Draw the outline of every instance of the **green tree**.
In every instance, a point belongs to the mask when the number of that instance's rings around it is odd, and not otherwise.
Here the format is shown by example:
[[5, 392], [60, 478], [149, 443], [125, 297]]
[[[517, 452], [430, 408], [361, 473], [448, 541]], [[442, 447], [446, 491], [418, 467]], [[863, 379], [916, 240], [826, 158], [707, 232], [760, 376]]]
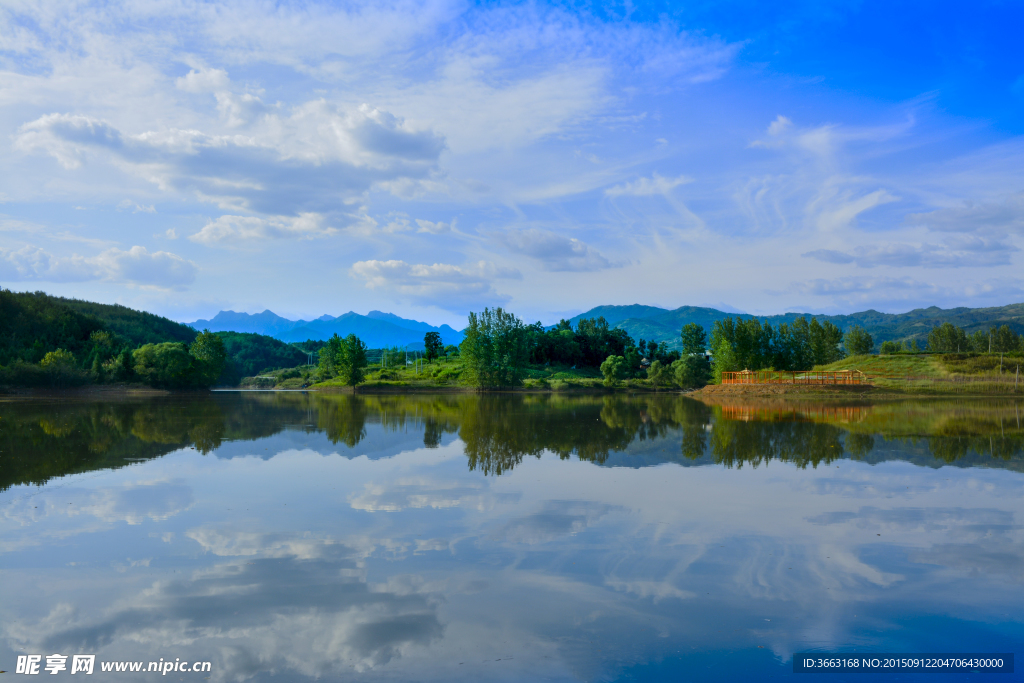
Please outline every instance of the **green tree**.
[[604, 385], [610, 387], [616, 386], [621, 379], [623, 379], [627, 371], [625, 358], [622, 356], [608, 356], [606, 360], [600, 365], [600, 370], [604, 378]]
[[622, 356], [624, 360], [624, 371], [627, 377], [636, 377], [641, 370], [642, 366], [641, 362], [642, 358], [640, 353], [636, 346], [629, 345], [625, 348]]
[[347, 385], [354, 387], [365, 379], [365, 368], [367, 364], [366, 345], [354, 334], [350, 334], [341, 341], [341, 353], [336, 365], [339, 378]]
[[1004, 324], [997, 329], [990, 330], [990, 334], [992, 339], [992, 351], [1004, 353], [1019, 350], [1021, 342], [1020, 336], [1011, 330], [1008, 325]]
[[656, 390], [668, 384], [672, 381], [672, 375], [670, 367], [664, 365], [658, 360], [654, 360], [651, 364], [647, 371], [647, 376]]
[[703, 355], [707, 347], [707, 335], [703, 327], [696, 323], [689, 323], [682, 327], [681, 335], [683, 348], [681, 353], [685, 356], [699, 354]]
[[134, 374], [145, 383], [155, 387], [177, 389], [195, 386], [195, 360], [189, 353], [187, 345], [180, 342], [166, 342], [157, 344], [146, 344], [132, 352]]
[[842, 330], [828, 320], [822, 325], [816, 318], [811, 320], [809, 327], [811, 347], [815, 365], [825, 365], [842, 359], [845, 355], [840, 345], [843, 341], [843, 335]]
[[108, 362], [105, 367], [105, 374], [114, 381], [127, 382], [134, 379], [134, 358], [131, 350], [127, 347], [123, 349]]
[[339, 371], [339, 365], [342, 361], [343, 351], [343, 341], [336, 332], [328, 341], [327, 345], [321, 348], [319, 352], [318, 374], [321, 381], [335, 377]]
[[928, 335], [928, 351], [942, 353], [963, 353], [971, 350], [971, 344], [962, 328], [957, 327], [948, 322], [933, 328]]
[[444, 349], [444, 356], [449, 357], [458, 356], [460, 351], [458, 346], [454, 345], [447, 345]]
[[487, 308], [480, 314], [470, 312], [464, 340], [460, 346], [465, 365], [478, 387], [508, 387], [517, 385], [529, 357], [526, 328], [518, 317], [499, 308], [491, 309]]
[[716, 384], [721, 382], [722, 373], [742, 370], [740, 357], [736, 350], [736, 322], [730, 317], [723, 320], [714, 322], [710, 341], [713, 363], [713, 373]]
[[71, 382], [75, 374], [75, 357], [70, 351], [58, 348], [58, 349], [46, 353], [40, 362], [40, 366], [45, 370], [50, 377], [53, 384], [59, 387], [65, 387]]
[[223, 338], [207, 329], [197, 335], [189, 348], [189, 352], [196, 362], [194, 379], [197, 385], [210, 386], [216, 383], [224, 368], [227, 358], [227, 354]]
[[424, 337], [425, 355], [429, 362], [440, 357], [444, 351], [444, 346], [440, 334], [434, 330], [426, 333]]
[[901, 352], [902, 346], [896, 341], [887, 340], [883, 342], [880, 347], [880, 355], [888, 355]]
[[843, 342], [847, 354], [852, 356], [857, 355], [865, 355], [870, 353], [873, 347], [873, 340], [870, 334], [865, 331], [861, 326], [855, 326], [846, 332]]
[[[711, 370], [703, 355], [690, 355], [672, 363], [671, 370], [675, 383], [680, 387], [686, 389], [705, 387], [711, 376]], [[719, 381], [721, 370], [716, 370]], [[726, 357], [731, 351], [726, 350]]]

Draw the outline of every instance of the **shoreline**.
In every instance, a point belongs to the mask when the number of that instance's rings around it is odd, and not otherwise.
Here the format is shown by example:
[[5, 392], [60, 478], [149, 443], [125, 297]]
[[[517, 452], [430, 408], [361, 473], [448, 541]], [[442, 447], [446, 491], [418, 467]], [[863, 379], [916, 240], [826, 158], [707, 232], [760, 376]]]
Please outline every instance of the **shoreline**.
[[485, 388], [445, 385], [390, 385], [372, 384], [359, 386], [315, 385], [304, 388], [276, 388], [258, 389], [243, 387], [216, 387], [206, 390], [168, 390], [139, 385], [92, 385], [62, 389], [35, 387], [0, 387], [0, 400], [58, 398], [141, 398], [235, 392], [256, 393], [290, 393], [311, 392], [327, 394], [372, 395], [417, 394], [523, 394], [600, 395], [631, 394], [685, 396], [704, 401], [779, 398], [798, 400], [876, 400], [950, 398], [1024, 399], [1024, 392], [990, 392], [936, 391], [934, 387], [917, 391], [901, 391], [869, 384], [853, 385], [732, 384], [726, 385], [708, 385], [699, 389], [657, 389], [641, 385], [623, 385], [612, 387], [579, 385], [537, 387]]
[[12, 398], [32, 398], [103, 397], [146, 397], [180, 395], [192, 395], [199, 393], [195, 390], [185, 391], [159, 389], [143, 385], [88, 385], [63, 389], [36, 387], [18, 387], [6, 386], [0, 387], [0, 400]]

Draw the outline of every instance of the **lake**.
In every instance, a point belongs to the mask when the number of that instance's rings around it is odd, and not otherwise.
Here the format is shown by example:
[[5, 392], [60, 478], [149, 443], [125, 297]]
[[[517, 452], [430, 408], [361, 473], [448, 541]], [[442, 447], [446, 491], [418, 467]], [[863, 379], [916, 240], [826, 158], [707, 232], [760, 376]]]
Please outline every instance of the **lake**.
[[209, 661], [209, 672], [169, 672], [166, 680], [257, 681], [500, 681], [1023, 680], [1019, 673], [793, 674], [793, 653], [1013, 653], [1024, 641], [1024, 407], [1013, 400], [941, 400], [876, 403], [740, 402], [709, 405], [680, 396], [446, 395], [326, 395], [292, 392], [217, 392], [144, 399], [6, 399], [0, 403], [0, 669], [13, 673], [19, 655], [96, 654], [96, 679], [154, 680], [155, 673], [102, 673], [100, 662]]

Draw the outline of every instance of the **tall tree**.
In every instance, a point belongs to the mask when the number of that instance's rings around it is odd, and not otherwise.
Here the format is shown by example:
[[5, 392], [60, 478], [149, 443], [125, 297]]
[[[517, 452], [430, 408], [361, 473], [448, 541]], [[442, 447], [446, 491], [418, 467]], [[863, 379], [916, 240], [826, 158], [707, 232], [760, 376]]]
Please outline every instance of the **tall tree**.
[[428, 361], [439, 358], [444, 352], [444, 346], [440, 334], [434, 330], [426, 333], [424, 337], [425, 355]]
[[321, 380], [330, 379], [338, 374], [338, 368], [342, 360], [343, 350], [343, 341], [336, 332], [328, 341], [328, 343], [319, 350], [319, 362], [318, 373]]
[[865, 355], [871, 353], [873, 346], [873, 340], [870, 334], [865, 331], [862, 327], [856, 325], [848, 330], [844, 338], [844, 346], [848, 355]]
[[354, 334], [350, 334], [341, 340], [340, 351], [340, 357], [337, 363], [338, 376], [347, 385], [354, 387], [365, 379], [365, 368], [367, 364], [366, 345]]
[[683, 349], [681, 353], [685, 356], [699, 354], [704, 355], [707, 345], [707, 335], [703, 327], [696, 323], [689, 323], [682, 327], [681, 335]]
[[479, 387], [508, 387], [518, 385], [523, 370], [529, 358], [525, 326], [518, 317], [499, 308], [492, 309], [486, 308], [481, 314], [469, 313], [469, 322], [461, 348], [461, 355], [467, 368]]
[[196, 383], [201, 386], [211, 386], [217, 381], [223, 371], [227, 356], [224, 342], [220, 336], [206, 329], [198, 334], [189, 348], [189, 352], [196, 362], [195, 372], [196, 376]]
[[928, 335], [928, 351], [943, 353], [962, 353], [970, 351], [972, 346], [964, 330], [946, 321], [941, 325], [933, 328]]

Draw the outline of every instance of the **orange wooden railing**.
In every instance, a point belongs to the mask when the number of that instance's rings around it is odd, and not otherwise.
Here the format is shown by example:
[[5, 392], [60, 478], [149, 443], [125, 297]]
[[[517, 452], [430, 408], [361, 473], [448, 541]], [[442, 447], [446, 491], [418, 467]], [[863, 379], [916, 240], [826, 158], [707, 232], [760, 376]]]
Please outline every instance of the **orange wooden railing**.
[[833, 371], [753, 371], [746, 370], [739, 372], [722, 372], [722, 384], [801, 384], [834, 385], [868, 384], [868, 378], [864, 373], [855, 370]]

